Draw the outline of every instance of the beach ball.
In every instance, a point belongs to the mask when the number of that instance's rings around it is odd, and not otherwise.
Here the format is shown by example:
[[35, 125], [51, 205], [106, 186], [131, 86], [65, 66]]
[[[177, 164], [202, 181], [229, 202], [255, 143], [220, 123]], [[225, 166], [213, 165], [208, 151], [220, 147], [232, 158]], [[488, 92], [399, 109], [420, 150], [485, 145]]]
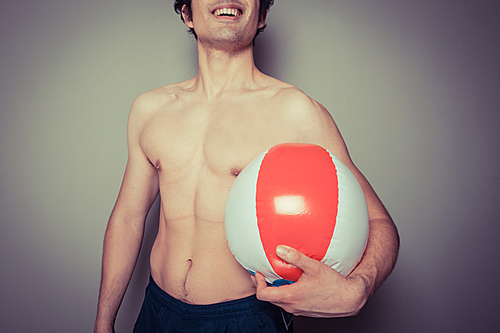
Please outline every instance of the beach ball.
[[235, 180], [230, 190], [225, 207], [225, 230], [229, 248], [239, 263], [251, 273], [259, 272], [264, 275], [268, 284], [276, 286], [291, 283], [298, 280], [302, 273], [300, 269], [285, 262], [276, 255], [275, 250], [278, 245], [287, 245], [331, 267], [344, 276], [348, 275], [361, 259], [366, 246], [369, 229], [367, 206], [363, 191], [352, 172], [335, 156], [321, 146], [309, 144], [283, 143], [272, 147], [258, 156], [242, 170]]

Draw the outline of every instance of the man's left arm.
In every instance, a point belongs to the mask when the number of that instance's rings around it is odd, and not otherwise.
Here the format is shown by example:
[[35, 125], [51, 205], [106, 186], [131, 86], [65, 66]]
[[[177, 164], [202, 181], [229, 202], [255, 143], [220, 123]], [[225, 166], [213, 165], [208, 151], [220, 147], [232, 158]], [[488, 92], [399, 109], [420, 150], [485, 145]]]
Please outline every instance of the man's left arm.
[[[353, 271], [345, 278], [329, 266], [308, 257], [293, 248], [282, 246], [277, 247], [277, 255], [287, 262], [303, 269], [303, 274], [295, 284], [278, 287], [268, 287], [262, 274], [256, 274], [254, 281], [257, 287], [257, 299], [268, 301], [281, 307], [288, 312], [298, 315], [313, 317], [342, 317], [356, 315], [381, 284], [388, 277], [395, 265], [399, 249], [399, 236], [395, 225], [386, 209], [367, 180], [352, 162], [344, 142], [330, 114], [318, 103], [314, 102], [318, 117], [313, 120], [315, 128], [308, 132], [313, 133], [306, 141], [322, 145], [339, 158], [346, 164], [356, 177], [362, 188], [367, 202], [369, 217], [369, 234], [366, 248], [361, 260]], [[302, 124], [307, 123], [304, 119], [300, 119]]]
[[255, 280], [257, 287], [257, 299], [268, 301], [281, 307], [285, 310], [296, 315], [315, 317], [343, 317], [356, 315], [385, 279], [389, 276], [396, 262], [399, 246], [399, 237], [395, 226], [387, 213], [387, 217], [370, 217], [369, 225], [370, 227], [367, 247], [361, 260], [354, 270], [345, 278], [329, 266], [309, 257], [294, 249], [283, 246], [278, 246], [276, 253], [284, 260], [302, 269], [303, 273], [299, 280], [293, 284], [280, 287], [268, 287], [264, 278], [261, 274], [257, 273]]

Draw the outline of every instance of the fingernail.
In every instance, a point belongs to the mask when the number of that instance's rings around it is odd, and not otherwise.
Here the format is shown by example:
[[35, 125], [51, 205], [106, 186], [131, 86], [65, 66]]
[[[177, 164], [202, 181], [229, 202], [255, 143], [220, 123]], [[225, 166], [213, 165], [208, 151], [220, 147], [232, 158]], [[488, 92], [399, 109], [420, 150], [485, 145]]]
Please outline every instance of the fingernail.
[[276, 254], [279, 256], [286, 256], [288, 252], [288, 249], [286, 247], [282, 246], [278, 246], [276, 249]]

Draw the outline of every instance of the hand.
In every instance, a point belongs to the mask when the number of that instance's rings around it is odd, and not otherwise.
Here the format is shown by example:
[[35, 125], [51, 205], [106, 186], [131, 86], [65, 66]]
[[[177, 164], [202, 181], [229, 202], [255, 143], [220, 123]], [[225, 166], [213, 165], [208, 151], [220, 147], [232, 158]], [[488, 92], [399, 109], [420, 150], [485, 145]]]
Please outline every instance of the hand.
[[332, 268], [316, 260], [311, 258], [292, 248], [280, 245], [276, 250], [277, 255], [287, 262], [301, 269], [303, 273], [297, 282], [279, 287], [272, 287], [268, 286], [263, 275], [257, 272], [253, 280], [257, 288], [256, 295], [259, 300], [268, 301], [295, 315], [313, 317], [343, 317], [355, 315], [359, 312], [368, 299], [368, 288], [363, 277], [356, 275], [345, 278]]

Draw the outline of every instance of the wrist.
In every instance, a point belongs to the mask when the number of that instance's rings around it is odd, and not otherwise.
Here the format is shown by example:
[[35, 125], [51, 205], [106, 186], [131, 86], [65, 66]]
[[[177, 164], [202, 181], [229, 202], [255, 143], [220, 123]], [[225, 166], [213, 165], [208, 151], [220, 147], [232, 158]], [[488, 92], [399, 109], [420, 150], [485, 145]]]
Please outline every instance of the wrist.
[[114, 331], [114, 322], [109, 322], [102, 320], [97, 319], [94, 326], [94, 333], [113, 333]]

